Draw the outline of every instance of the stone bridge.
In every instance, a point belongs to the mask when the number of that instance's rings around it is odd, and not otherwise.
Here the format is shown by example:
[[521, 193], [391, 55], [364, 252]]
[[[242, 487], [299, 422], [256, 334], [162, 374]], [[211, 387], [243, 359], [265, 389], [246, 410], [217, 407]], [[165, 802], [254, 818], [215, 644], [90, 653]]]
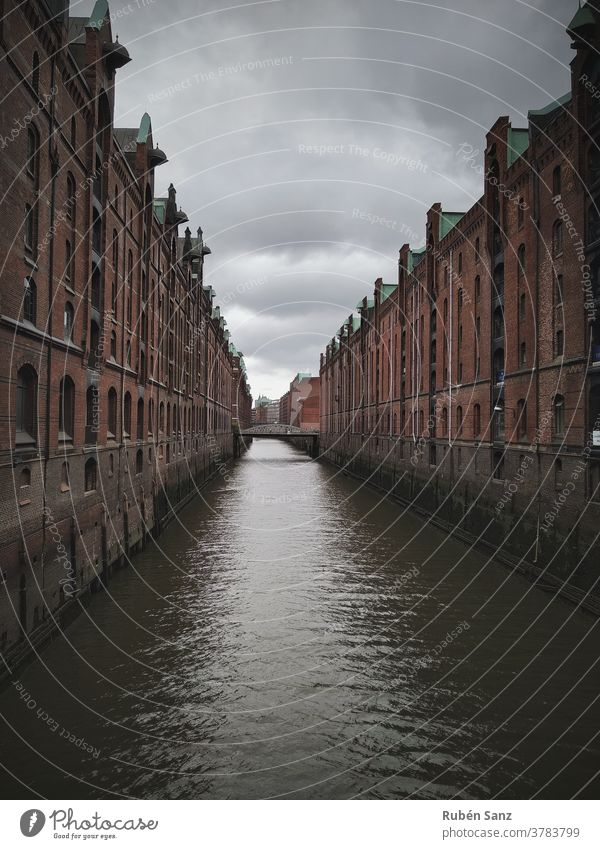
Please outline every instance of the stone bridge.
[[[245, 430], [240, 431], [235, 435], [236, 441], [241, 440], [245, 440], [250, 441], [255, 438], [272, 438], [296, 441], [305, 440], [311, 457], [318, 457], [319, 430], [308, 430], [284, 424], [261, 424]], [[237, 450], [235, 454], [240, 454]]]

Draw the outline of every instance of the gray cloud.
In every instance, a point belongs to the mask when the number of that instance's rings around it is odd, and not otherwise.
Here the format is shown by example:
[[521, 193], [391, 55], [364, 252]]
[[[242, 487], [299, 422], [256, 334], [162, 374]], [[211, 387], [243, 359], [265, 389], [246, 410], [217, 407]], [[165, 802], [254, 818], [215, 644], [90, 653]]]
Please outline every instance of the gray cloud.
[[247, 358], [254, 394], [279, 395], [297, 370], [318, 370], [318, 353], [378, 277], [395, 280], [398, 250], [405, 241], [417, 246], [422, 241], [425, 211], [438, 200], [448, 209], [467, 209], [482, 190], [475, 173], [456, 158], [456, 149], [464, 140], [481, 150], [485, 133], [499, 115], [509, 114], [515, 126], [526, 125], [526, 113], [569, 90], [569, 42], [564, 30], [577, 5], [563, 0], [439, 0], [435, 3], [380, 0], [293, 0], [235, 5], [217, 2], [208, 10], [191, 1], [138, 0], [111, 6], [114, 29], [134, 59], [118, 76], [116, 124], [135, 125], [144, 111], [151, 113], [154, 135], [171, 161], [156, 173], [160, 193], [172, 179], [193, 228], [201, 225], [213, 252], [208, 264], [208, 277], [216, 289], [234, 339]]

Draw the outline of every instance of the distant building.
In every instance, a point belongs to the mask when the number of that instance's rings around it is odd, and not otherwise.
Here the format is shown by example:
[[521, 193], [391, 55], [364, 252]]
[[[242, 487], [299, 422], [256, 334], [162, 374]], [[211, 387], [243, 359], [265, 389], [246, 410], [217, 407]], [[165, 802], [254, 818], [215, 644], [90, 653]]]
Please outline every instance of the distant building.
[[279, 399], [275, 400], [270, 399], [265, 396], [259, 396], [256, 401], [255, 424], [276, 424], [279, 420]]
[[307, 429], [319, 429], [320, 403], [320, 378], [314, 377], [309, 373], [298, 373], [291, 382], [288, 392], [279, 400], [279, 422], [298, 427], [303, 427]]

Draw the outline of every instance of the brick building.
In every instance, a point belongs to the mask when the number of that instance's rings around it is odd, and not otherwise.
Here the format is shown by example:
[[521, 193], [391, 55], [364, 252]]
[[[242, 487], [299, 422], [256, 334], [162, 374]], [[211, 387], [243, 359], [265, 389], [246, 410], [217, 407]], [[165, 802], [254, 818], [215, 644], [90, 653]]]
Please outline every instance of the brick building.
[[256, 425], [265, 424], [276, 424], [279, 420], [279, 400], [272, 400], [265, 396], [260, 396], [256, 399], [255, 408], [255, 415], [254, 422]]
[[280, 423], [286, 424], [307, 429], [319, 429], [320, 385], [320, 378], [312, 377], [310, 373], [298, 373], [291, 382], [288, 392], [279, 400], [279, 419]]
[[[232, 414], [235, 370], [240, 370], [240, 358], [233, 352], [211, 287], [204, 285], [204, 261], [209, 253], [201, 232], [179, 234], [188, 219], [176, 202], [176, 189], [171, 185], [165, 198], [155, 196], [155, 172], [168, 157], [154, 145], [150, 116], [143, 114], [138, 128], [113, 127], [115, 77], [131, 57], [113, 37], [107, 0], [98, 0], [90, 18], [70, 17], [66, 0], [28, 0], [4, 5], [0, 23], [1, 62], [0, 93], [1, 188], [4, 207], [0, 277], [0, 364], [3, 398], [0, 431], [1, 484], [2, 596], [0, 603], [0, 649], [7, 653], [27, 631], [33, 643], [72, 602], [73, 598], [107, 580], [110, 570], [143, 544], [149, 532], [157, 533], [170, 515], [232, 452]], [[245, 376], [234, 385], [246, 416], [251, 402]]]
[[[398, 280], [393, 286], [376, 280], [373, 297], [365, 297], [340, 328], [321, 357], [321, 449], [325, 456], [381, 483], [453, 527], [491, 543], [511, 561], [547, 567], [557, 581], [588, 589], [598, 579], [597, 552], [592, 552], [600, 516], [600, 222], [597, 193], [600, 186], [600, 15], [589, 2], [578, 11], [568, 30], [575, 51], [569, 93], [541, 109], [530, 111], [527, 128], [513, 128], [506, 117], [499, 118], [486, 136], [481, 198], [467, 211], [448, 211], [435, 202], [426, 216], [424, 249], [415, 250], [406, 244], [400, 250]], [[458, 153], [468, 166], [478, 163], [467, 146]]]

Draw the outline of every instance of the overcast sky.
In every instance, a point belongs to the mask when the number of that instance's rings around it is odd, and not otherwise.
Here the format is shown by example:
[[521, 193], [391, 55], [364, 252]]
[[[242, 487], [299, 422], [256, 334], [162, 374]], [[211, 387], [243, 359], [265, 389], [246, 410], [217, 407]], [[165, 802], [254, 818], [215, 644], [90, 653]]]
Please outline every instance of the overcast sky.
[[[437, 200], [448, 210], [466, 210], [481, 193], [479, 177], [455, 155], [462, 141], [482, 150], [484, 135], [499, 115], [510, 115], [514, 126], [526, 126], [527, 109], [538, 108], [568, 91], [571, 52], [565, 29], [577, 6], [576, 0], [361, 0], [269, 0], [251, 3], [186, 0], [115, 0], [111, 5], [113, 30], [132, 55], [132, 62], [118, 73], [116, 126], [137, 126], [144, 110], [151, 114], [154, 137], [171, 160], [157, 171], [156, 193], [163, 194], [172, 180], [194, 231], [200, 224], [213, 254], [207, 260], [207, 281], [215, 288], [235, 344], [245, 355], [254, 397], [261, 393], [278, 398], [298, 370], [318, 374], [320, 351], [378, 277], [396, 282], [398, 250], [404, 242], [423, 245], [425, 211]], [[89, 14], [92, 3], [71, 4], [72, 14]]]

